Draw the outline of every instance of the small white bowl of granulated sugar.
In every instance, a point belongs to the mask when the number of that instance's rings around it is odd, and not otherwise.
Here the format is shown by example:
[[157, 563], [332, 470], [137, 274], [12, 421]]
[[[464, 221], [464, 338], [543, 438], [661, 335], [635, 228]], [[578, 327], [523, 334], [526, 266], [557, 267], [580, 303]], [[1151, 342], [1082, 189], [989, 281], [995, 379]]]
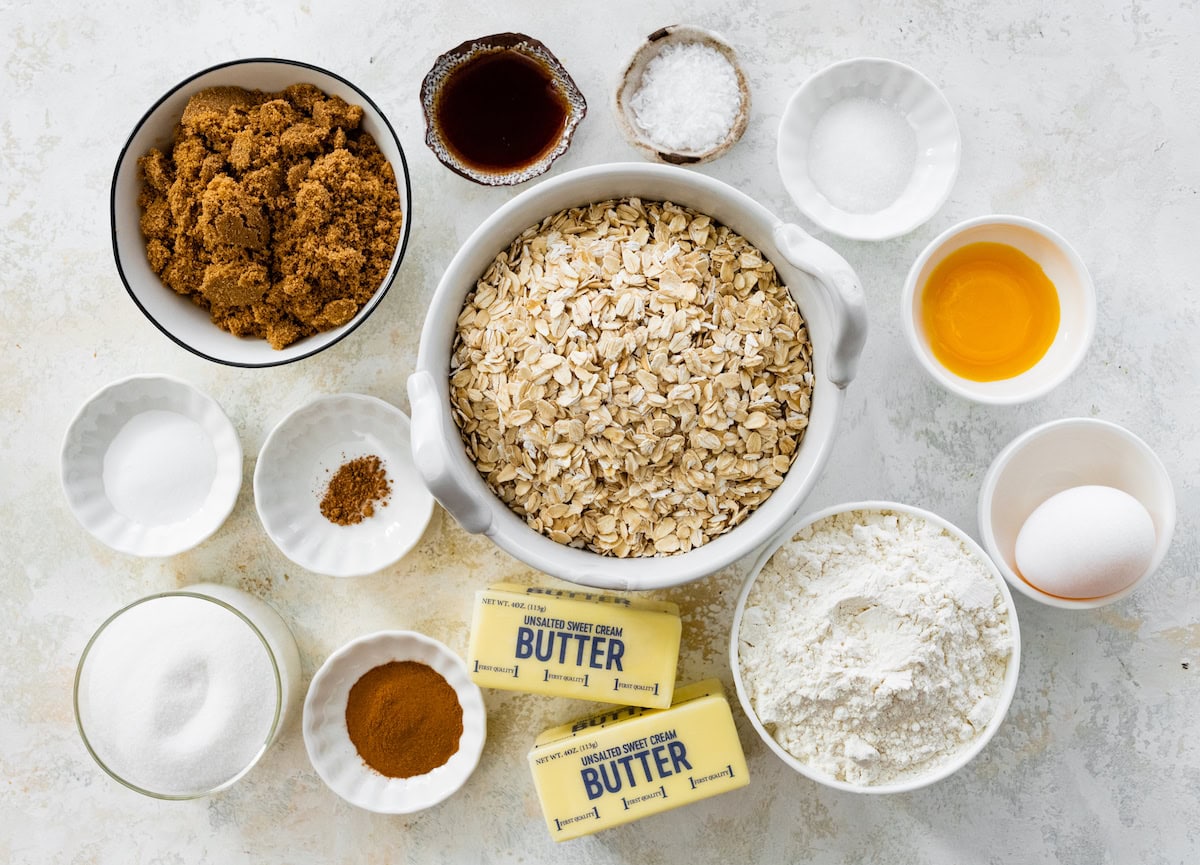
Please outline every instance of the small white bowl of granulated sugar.
[[956, 181], [961, 155], [961, 136], [951, 105], [933, 82], [911, 67], [889, 59], [864, 57], [836, 63], [812, 75], [789, 99], [778, 128], [777, 157], [782, 182], [798, 208], [820, 227], [851, 239], [879, 241], [903, 236], [929, 220], [946, 201]]
[[755, 729], [772, 751], [799, 773], [834, 789], [864, 793], [906, 792], [932, 784], [961, 769], [980, 752], [1002, 723], [1016, 689], [1020, 650], [1018, 622], [1011, 594], [993, 563], [964, 532], [931, 512], [892, 502], [871, 501], [836, 506], [793, 522], [764, 547], [748, 578], [735, 608], [730, 654], [738, 698]]
[[707, 162], [727, 152], [741, 137], [749, 121], [750, 91], [733, 48], [717, 34], [699, 27], [673, 25], [657, 30], [646, 39], [625, 67], [616, 95], [616, 110], [620, 125], [631, 143], [660, 162], [683, 165]]

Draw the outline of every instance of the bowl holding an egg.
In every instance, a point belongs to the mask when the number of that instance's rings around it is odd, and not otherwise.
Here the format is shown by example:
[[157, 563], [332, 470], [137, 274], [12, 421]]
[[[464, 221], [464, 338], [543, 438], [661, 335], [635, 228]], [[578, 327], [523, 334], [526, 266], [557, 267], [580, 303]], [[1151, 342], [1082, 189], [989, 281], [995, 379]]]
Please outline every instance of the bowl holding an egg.
[[1160, 459], [1142, 439], [1119, 425], [1094, 418], [1065, 418], [1035, 427], [1018, 436], [998, 454], [987, 471], [979, 494], [978, 517], [982, 543], [1006, 580], [1017, 592], [1047, 605], [1065, 609], [1090, 609], [1117, 602], [1135, 591], [1161, 564], [1170, 546], [1176, 518], [1176, 503], [1172, 483]]
[[113, 176], [110, 205], [113, 250], [118, 271], [133, 302], [162, 333], [191, 353], [222, 364], [252, 368], [276, 366], [309, 357], [348, 336], [376, 309], [397, 276], [411, 229], [411, 193], [404, 151], [389, 121], [365, 92], [335, 73], [299, 61], [259, 58], [227, 62], [201, 71], [172, 86], [138, 121], [120, 153]]
[[909, 270], [901, 301], [901, 318], [909, 344], [922, 368], [940, 385], [955, 394], [980, 403], [1015, 404], [1041, 397], [1068, 378], [1083, 361], [1096, 327], [1096, 300], [1092, 280], [1081, 257], [1059, 234], [1039, 223], [1021, 216], [995, 215], [972, 218], [947, 230], [928, 245]]

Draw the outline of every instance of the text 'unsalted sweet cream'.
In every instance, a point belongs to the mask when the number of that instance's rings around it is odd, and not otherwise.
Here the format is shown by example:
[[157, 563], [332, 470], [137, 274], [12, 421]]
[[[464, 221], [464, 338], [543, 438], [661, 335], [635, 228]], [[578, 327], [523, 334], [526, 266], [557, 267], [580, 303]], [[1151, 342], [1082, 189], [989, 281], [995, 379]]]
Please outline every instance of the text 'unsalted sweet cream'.
[[677, 605], [612, 595], [499, 583], [477, 594], [469, 644], [468, 665], [473, 681], [482, 686], [638, 706], [662, 708], [671, 704], [679, 651], [681, 628]]
[[673, 704], [667, 709], [619, 707], [543, 732], [528, 757], [548, 827], [555, 841], [567, 840], [652, 815], [745, 786], [749, 780], [744, 754], [720, 681], [711, 679], [676, 689]]

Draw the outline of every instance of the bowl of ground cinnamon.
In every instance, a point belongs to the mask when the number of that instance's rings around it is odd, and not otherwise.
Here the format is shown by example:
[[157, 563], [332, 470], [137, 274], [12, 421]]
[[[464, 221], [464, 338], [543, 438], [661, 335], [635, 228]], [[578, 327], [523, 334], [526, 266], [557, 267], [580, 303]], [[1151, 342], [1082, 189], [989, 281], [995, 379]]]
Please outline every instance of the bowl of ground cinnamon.
[[182, 347], [209, 360], [241, 367], [275, 366], [313, 355], [357, 329], [380, 303], [399, 271], [409, 235], [411, 191], [405, 154], [389, 121], [364, 91], [332, 72], [292, 60], [250, 58], [208, 68], [175, 85], [138, 121], [120, 154], [114, 175], [110, 206], [113, 246], [118, 271], [132, 299], [155, 326]]
[[360, 394], [342, 394], [318, 398], [287, 415], [269, 434], [259, 454], [254, 473], [255, 505], [264, 528], [284, 556], [311, 572], [340, 577], [372, 574], [397, 562], [419, 542], [433, 513], [433, 500], [412, 464], [408, 416], [382, 399]]
[[320, 777], [335, 793], [355, 806], [382, 813], [412, 813], [438, 804], [463, 786], [477, 765], [486, 737], [486, 713], [480, 689], [471, 680], [464, 662], [445, 645], [416, 631], [379, 631], [354, 640], [332, 654], [313, 677], [304, 706], [303, 734], [309, 758]]

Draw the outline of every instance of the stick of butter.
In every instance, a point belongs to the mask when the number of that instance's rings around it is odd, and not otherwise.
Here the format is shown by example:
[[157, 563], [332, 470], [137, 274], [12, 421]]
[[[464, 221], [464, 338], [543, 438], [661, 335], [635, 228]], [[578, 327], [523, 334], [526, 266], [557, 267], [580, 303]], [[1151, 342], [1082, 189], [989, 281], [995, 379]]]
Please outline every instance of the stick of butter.
[[552, 838], [562, 841], [616, 826], [745, 786], [749, 781], [747, 766], [732, 715], [719, 680], [710, 679], [676, 689], [672, 707], [658, 710], [634, 707], [615, 708], [544, 732], [528, 756], [535, 784]]
[[480, 686], [553, 695], [611, 703], [662, 708], [671, 704], [680, 644], [681, 625], [676, 604], [580, 591], [561, 590], [502, 583], [477, 593], [468, 653], [468, 666], [472, 679]]

